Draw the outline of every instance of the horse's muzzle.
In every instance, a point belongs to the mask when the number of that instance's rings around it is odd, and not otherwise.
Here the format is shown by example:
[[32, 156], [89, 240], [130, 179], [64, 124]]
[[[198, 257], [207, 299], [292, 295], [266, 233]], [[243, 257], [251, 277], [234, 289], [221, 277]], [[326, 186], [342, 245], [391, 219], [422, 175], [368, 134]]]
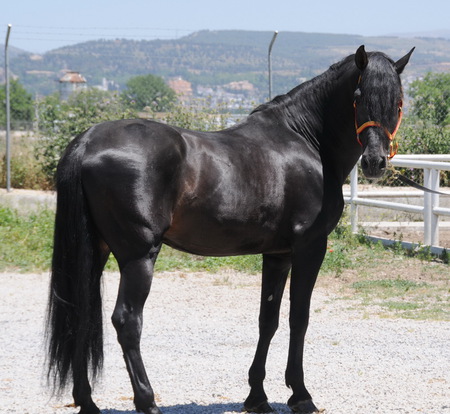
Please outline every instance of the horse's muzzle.
[[374, 156], [368, 155], [363, 155], [361, 159], [361, 167], [364, 174], [366, 178], [373, 179], [381, 178], [384, 174], [386, 170], [387, 164], [387, 157], [378, 155]]

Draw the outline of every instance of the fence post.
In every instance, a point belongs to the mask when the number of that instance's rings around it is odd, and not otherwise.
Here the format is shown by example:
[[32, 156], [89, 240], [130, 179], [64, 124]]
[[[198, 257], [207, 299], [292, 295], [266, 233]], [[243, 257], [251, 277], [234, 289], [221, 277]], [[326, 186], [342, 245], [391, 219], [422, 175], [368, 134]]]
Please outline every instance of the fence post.
[[[435, 246], [439, 245], [439, 215], [434, 213], [434, 209], [439, 206], [439, 195], [426, 192], [424, 192], [424, 244], [428, 246]], [[435, 191], [439, 191], [439, 170], [432, 168], [424, 168], [424, 185], [429, 188]]]
[[[428, 246], [432, 245], [431, 244], [432, 235], [432, 204], [431, 193], [424, 192], [424, 209], [423, 213], [424, 225], [424, 244]], [[431, 180], [431, 168], [424, 168], [424, 186], [430, 188]]]
[[351, 229], [353, 233], [357, 233], [358, 229], [358, 206], [353, 200], [357, 198], [358, 194], [358, 164], [356, 164], [352, 170], [350, 174], [350, 185], [351, 189], [350, 200], [350, 205], [351, 225]]
[[[435, 213], [434, 209], [439, 207], [439, 194], [434, 194], [434, 192], [431, 196], [431, 246], [439, 246], [439, 215]], [[431, 169], [430, 180], [430, 188], [435, 191], [439, 191], [439, 179], [440, 177], [439, 170]]]
[[5, 83], [6, 119], [6, 186], [7, 192], [11, 192], [11, 153], [10, 120], [10, 93], [9, 70], [9, 50], [8, 46], [11, 29], [11, 24], [8, 24], [7, 28], [7, 32], [5, 44]]

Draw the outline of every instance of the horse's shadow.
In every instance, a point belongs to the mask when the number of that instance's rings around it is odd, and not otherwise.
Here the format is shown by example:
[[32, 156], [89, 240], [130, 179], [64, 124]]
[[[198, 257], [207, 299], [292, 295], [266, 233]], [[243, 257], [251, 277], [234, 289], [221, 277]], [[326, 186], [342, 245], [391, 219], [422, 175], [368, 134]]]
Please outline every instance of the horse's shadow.
[[[221, 403], [205, 405], [201, 405], [194, 403], [190, 403], [188, 404], [184, 404], [169, 406], [159, 406], [163, 414], [212, 414], [237, 413], [243, 412], [243, 403]], [[274, 413], [283, 414], [292, 413], [285, 404], [277, 403], [271, 403]], [[101, 411], [101, 414], [136, 414], [136, 411], [130, 410], [123, 411], [123, 410], [106, 409]]]

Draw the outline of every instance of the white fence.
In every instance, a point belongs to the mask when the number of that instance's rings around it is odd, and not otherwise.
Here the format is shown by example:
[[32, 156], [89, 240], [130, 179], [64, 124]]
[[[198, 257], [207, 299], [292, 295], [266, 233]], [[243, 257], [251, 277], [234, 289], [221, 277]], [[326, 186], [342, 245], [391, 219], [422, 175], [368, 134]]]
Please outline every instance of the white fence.
[[[427, 246], [431, 246], [433, 250], [439, 252], [443, 250], [439, 247], [439, 216], [450, 216], [450, 208], [440, 207], [439, 202], [440, 196], [437, 194], [423, 192], [423, 205], [413, 205], [366, 198], [358, 195], [358, 169], [356, 165], [350, 176], [350, 194], [344, 197], [346, 203], [350, 204], [350, 211], [352, 231], [357, 233], [358, 223], [358, 206], [361, 205], [380, 208], [398, 210], [411, 213], [418, 213], [423, 215], [424, 231], [424, 237], [423, 244]], [[439, 174], [441, 170], [446, 171], [450, 171], [450, 154], [445, 155], [397, 155], [390, 161], [394, 167], [418, 168], [424, 170], [424, 186], [433, 190], [439, 191]], [[396, 197], [408, 196], [412, 195], [410, 191], [396, 192]], [[380, 192], [379, 196], [384, 195]]]

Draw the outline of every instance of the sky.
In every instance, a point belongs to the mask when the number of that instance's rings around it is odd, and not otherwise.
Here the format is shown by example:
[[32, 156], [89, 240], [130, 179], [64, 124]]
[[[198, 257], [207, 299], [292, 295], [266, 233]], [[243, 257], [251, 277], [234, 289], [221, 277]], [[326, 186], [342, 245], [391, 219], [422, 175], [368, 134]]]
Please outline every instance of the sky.
[[64, 1], [48, 0], [3, 0], [0, 9], [0, 45], [5, 43], [8, 23], [12, 25], [8, 44], [37, 54], [60, 47], [92, 40], [124, 38], [140, 40], [169, 39], [181, 37], [200, 30], [216, 30], [287, 31], [362, 35], [370, 36], [441, 31], [450, 31], [450, 1], [446, 0], [259, 0], [136, 0], [89, 0]]

